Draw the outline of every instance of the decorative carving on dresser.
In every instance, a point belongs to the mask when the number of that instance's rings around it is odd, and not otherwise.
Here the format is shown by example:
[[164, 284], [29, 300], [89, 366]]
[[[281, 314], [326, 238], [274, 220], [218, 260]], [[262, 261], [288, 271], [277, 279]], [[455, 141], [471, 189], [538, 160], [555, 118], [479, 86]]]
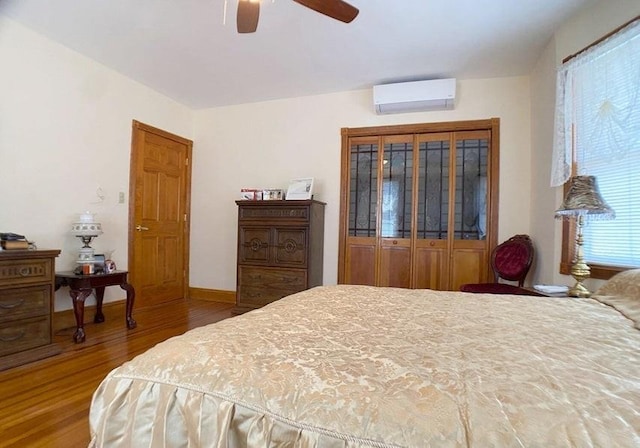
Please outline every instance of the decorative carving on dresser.
[[55, 273], [55, 259], [61, 251], [57, 250], [8, 250], [0, 252], [0, 370], [2, 370], [56, 354], [60, 352], [60, 348], [53, 344], [52, 329], [53, 297]]
[[236, 306], [233, 310], [233, 314], [240, 314], [263, 306], [288, 295], [322, 284], [323, 268], [324, 203], [312, 200], [281, 201], [271, 200], [269, 201], [236, 201], [238, 208], [238, 242]]

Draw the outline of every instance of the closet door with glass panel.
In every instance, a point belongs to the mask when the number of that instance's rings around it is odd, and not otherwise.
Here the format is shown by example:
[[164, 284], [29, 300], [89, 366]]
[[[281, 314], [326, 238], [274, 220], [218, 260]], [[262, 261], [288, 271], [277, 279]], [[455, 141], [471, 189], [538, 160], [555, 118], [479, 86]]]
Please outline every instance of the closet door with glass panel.
[[347, 157], [343, 154], [343, 168], [347, 173], [347, 190], [343, 185], [342, 202], [347, 197], [348, 203], [347, 224], [341, 236], [345, 242], [340, 245], [343, 253], [339, 275], [341, 283], [351, 284], [376, 285], [377, 257], [378, 197], [378, 163], [379, 137], [350, 138]]
[[415, 248], [414, 252], [415, 262], [413, 287], [441, 290], [449, 289], [449, 227], [451, 179], [450, 172], [453, 142], [451, 133], [432, 133], [418, 135], [418, 147], [417, 204], [417, 215]]
[[343, 129], [343, 145], [341, 191], [341, 216], [338, 283], [446, 290], [458, 290], [462, 284], [490, 281], [489, 255], [496, 244], [497, 228], [498, 136], [499, 120], [491, 120], [349, 129]]
[[380, 198], [379, 251], [378, 280], [377, 285], [409, 288], [411, 284], [411, 260], [413, 189], [414, 167], [413, 135], [408, 135], [383, 137], [383, 147], [381, 165], [381, 183], [379, 193]]
[[450, 283], [448, 289], [457, 290], [465, 283], [478, 283], [490, 280], [489, 256], [490, 252], [487, 240], [489, 208], [488, 196], [490, 132], [485, 130], [480, 131], [458, 132], [452, 133], [455, 144], [455, 156], [453, 160], [451, 173], [454, 173], [452, 190], [453, 194], [450, 210], [450, 221], [452, 225], [450, 236]]

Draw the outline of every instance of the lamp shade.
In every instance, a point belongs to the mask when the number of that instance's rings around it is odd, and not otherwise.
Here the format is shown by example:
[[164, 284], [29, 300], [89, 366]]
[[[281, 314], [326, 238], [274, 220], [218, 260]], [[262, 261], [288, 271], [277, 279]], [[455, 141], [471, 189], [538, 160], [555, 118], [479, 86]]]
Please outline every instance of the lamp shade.
[[592, 215], [601, 219], [612, 219], [616, 216], [612, 208], [608, 206], [602, 197], [598, 189], [595, 176], [575, 176], [570, 179], [570, 186], [562, 204], [555, 212], [556, 217], [584, 215]]
[[80, 237], [85, 236], [97, 237], [103, 233], [101, 226], [101, 223], [95, 221], [95, 214], [87, 211], [79, 216], [79, 221], [72, 224], [71, 233], [76, 236]]

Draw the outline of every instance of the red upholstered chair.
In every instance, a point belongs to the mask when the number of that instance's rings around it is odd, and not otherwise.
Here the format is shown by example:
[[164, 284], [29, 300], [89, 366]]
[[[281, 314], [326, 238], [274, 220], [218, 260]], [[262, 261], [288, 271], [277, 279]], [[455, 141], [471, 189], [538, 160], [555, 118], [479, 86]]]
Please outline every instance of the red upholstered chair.
[[[531, 240], [528, 235], [515, 235], [499, 245], [493, 250], [491, 258], [491, 264], [495, 277], [495, 283], [469, 284], [465, 284], [461, 286], [461, 291], [465, 292], [480, 293], [509, 294], [526, 295], [537, 295], [536, 293], [523, 289], [522, 286], [531, 266], [534, 254], [534, 248]], [[500, 283], [500, 279], [518, 282], [517, 286], [505, 283]]]

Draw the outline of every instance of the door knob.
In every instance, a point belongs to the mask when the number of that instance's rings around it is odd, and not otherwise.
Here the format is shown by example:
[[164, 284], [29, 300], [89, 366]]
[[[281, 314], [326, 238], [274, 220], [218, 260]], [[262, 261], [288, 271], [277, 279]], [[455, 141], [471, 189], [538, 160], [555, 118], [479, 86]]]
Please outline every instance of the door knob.
[[140, 226], [142, 225], [137, 225], [135, 229], [138, 231], [148, 231], [149, 229], [148, 227]]

